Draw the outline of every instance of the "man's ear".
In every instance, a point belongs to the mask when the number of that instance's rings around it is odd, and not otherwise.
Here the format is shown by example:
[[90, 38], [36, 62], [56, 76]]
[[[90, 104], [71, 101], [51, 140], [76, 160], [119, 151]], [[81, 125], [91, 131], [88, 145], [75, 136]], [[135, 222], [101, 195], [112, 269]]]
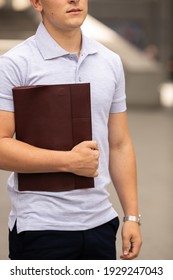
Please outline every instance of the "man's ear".
[[41, 0], [30, 0], [31, 4], [34, 8], [35, 10], [41, 13], [43, 8], [42, 5]]

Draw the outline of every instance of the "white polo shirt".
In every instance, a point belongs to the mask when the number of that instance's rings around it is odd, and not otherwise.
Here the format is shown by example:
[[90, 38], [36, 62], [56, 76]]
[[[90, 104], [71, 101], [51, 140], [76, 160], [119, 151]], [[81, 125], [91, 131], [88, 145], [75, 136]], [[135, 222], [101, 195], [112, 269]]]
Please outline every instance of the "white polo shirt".
[[82, 35], [82, 47], [79, 59], [75, 54], [68, 52], [60, 47], [49, 34], [41, 22], [36, 33], [36, 34], [0, 57], [0, 110], [14, 111], [12, 92], [12, 87], [21, 86], [51, 84], [80, 83], [90, 83], [91, 87], [91, 101], [92, 119], [93, 139], [97, 141], [100, 149], [99, 170], [99, 176], [95, 179], [95, 188], [69, 191], [65, 192], [22, 192], [18, 191], [18, 182], [16, 173], [12, 173], [8, 181], [8, 189], [12, 204], [12, 208], [9, 217], [9, 228], [12, 229], [16, 220], [18, 232], [29, 230], [84, 230], [98, 226], [112, 219], [118, 215], [109, 200], [109, 195], [107, 191], [107, 187], [110, 182], [110, 177], [108, 167], [109, 158], [108, 129], [107, 124], [110, 113], [118, 113], [126, 110], [126, 101], [124, 75], [122, 64], [119, 56], [108, 49], [99, 43]]

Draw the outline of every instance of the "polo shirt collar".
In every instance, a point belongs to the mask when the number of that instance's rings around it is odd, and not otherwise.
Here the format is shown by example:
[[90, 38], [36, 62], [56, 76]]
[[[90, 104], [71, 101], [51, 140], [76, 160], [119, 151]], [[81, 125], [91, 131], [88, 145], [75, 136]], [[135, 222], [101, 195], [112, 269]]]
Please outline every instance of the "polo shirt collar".
[[82, 44], [81, 53], [85, 54], [87, 57], [87, 55], [91, 55], [97, 53], [98, 51], [98, 49], [96, 47], [95, 41], [94, 41], [86, 36], [82, 33]]
[[[69, 54], [69, 52], [63, 49], [51, 36], [46, 29], [43, 23], [41, 22], [39, 25], [35, 35], [37, 46], [42, 55], [45, 60], [47, 60], [64, 56]], [[85, 55], [93, 54], [97, 52], [97, 50], [94, 45], [92, 40], [91, 40], [82, 34], [82, 45], [81, 52], [84, 53], [85, 53]]]

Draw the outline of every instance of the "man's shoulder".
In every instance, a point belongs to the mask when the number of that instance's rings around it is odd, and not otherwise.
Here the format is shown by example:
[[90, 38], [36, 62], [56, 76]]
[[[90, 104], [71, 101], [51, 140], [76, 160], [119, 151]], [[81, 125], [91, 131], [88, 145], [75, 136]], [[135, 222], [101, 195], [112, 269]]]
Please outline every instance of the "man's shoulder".
[[96, 59], [101, 62], [105, 64], [105, 65], [109, 65], [110, 68], [114, 70], [116, 69], [120, 69], [122, 64], [120, 56], [115, 52], [106, 46], [102, 43], [92, 38], [89, 38], [88, 40], [88, 44], [92, 45], [92, 46], [96, 51], [97, 56], [95, 56], [95, 60]]
[[0, 59], [17, 63], [22, 60], [29, 60], [31, 58], [32, 54], [32, 49], [36, 48], [35, 47], [35, 36], [33, 36], [19, 43], [15, 46], [9, 50], [0, 57]]

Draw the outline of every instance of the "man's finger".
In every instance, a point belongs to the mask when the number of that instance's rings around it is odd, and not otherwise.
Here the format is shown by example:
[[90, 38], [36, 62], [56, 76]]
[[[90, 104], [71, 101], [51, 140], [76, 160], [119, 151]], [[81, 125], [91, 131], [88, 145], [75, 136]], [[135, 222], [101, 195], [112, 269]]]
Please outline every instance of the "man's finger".
[[130, 247], [130, 242], [128, 238], [123, 238], [123, 244], [122, 248], [123, 254], [121, 257], [123, 257], [123, 258], [128, 256]]
[[87, 147], [88, 147], [94, 150], [98, 150], [99, 149], [98, 146], [97, 142], [94, 140], [92, 141], [87, 141]]

